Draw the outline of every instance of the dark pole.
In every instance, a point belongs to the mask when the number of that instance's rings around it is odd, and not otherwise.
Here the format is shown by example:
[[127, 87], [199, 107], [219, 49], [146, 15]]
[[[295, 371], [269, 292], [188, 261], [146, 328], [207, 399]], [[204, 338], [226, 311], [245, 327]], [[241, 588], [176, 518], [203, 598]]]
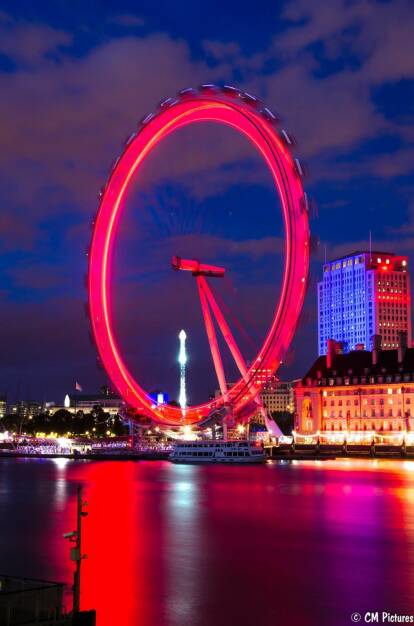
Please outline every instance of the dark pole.
[[81, 549], [82, 545], [81, 541], [82, 537], [82, 518], [89, 514], [82, 509], [88, 504], [82, 499], [82, 486], [77, 486], [77, 519], [76, 530], [68, 533], [64, 533], [64, 537], [76, 545], [72, 549], [71, 547], [70, 556], [71, 560], [75, 562], [74, 580], [73, 587], [73, 614], [79, 613], [80, 611], [81, 576], [81, 562], [87, 556], [82, 554]]
[[73, 598], [73, 612], [75, 613], [79, 612], [80, 608], [81, 571], [81, 561], [82, 557], [81, 552], [81, 538], [82, 516], [82, 487], [78, 485], [77, 492], [77, 519], [76, 540], [76, 544], [74, 558], [76, 565], [74, 575]]

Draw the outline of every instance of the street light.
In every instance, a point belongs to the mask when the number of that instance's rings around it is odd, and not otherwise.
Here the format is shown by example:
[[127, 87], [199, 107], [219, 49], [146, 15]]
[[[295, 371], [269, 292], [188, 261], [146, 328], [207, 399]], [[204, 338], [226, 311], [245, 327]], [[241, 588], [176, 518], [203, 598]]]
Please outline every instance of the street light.
[[80, 609], [81, 570], [81, 564], [82, 560], [87, 558], [86, 554], [82, 555], [81, 550], [81, 541], [82, 517], [86, 517], [88, 513], [82, 509], [87, 506], [87, 502], [82, 500], [82, 487], [78, 485], [77, 492], [77, 530], [62, 534], [64, 538], [75, 544], [70, 551], [70, 559], [76, 563], [74, 574], [73, 595], [73, 614], [79, 613]]

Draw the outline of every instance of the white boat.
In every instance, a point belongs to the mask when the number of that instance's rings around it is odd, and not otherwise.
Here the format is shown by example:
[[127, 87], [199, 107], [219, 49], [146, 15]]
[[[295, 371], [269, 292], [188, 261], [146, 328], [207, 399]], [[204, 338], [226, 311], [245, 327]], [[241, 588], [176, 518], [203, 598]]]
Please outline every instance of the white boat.
[[215, 463], [242, 464], [261, 463], [265, 461], [265, 455], [263, 445], [245, 440], [223, 441], [209, 441], [185, 441], [177, 442], [170, 456], [170, 460], [176, 463]]

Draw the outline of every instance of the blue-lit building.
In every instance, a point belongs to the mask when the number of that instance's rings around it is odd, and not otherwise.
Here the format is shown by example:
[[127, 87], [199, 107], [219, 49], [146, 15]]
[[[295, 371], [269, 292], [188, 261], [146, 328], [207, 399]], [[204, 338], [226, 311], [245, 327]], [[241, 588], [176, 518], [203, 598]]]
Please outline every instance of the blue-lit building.
[[318, 354], [324, 356], [327, 352], [327, 343], [330, 338], [342, 343], [345, 353], [362, 345], [367, 349], [371, 349], [372, 336], [381, 335], [382, 349], [398, 349], [400, 332], [406, 333], [408, 346], [412, 344], [410, 294], [410, 287], [407, 257], [383, 252], [371, 252], [361, 251], [332, 261], [323, 265], [323, 280], [318, 283]]
[[160, 405], [164, 404], [168, 404], [169, 400], [169, 396], [167, 393], [158, 391], [154, 391], [149, 394], [149, 395], [154, 402], [154, 404]]

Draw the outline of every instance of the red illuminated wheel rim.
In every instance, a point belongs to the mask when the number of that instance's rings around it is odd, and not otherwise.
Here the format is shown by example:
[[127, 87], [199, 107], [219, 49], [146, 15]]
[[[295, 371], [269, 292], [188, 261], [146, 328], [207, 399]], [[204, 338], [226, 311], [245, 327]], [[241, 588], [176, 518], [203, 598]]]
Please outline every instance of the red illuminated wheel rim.
[[133, 377], [124, 362], [115, 338], [112, 319], [111, 296], [111, 261], [117, 229], [126, 192], [134, 175], [139, 169], [144, 160], [160, 141], [178, 129], [194, 123], [217, 122], [234, 128], [249, 139], [262, 156], [270, 171], [281, 202], [285, 233], [285, 258], [281, 293], [270, 328], [261, 347], [248, 372], [250, 385], [241, 377], [231, 389], [227, 398], [236, 414], [249, 404], [266, 379], [277, 370], [292, 340], [304, 300], [309, 266], [309, 228], [306, 196], [303, 191], [300, 165], [290, 154], [288, 134], [278, 128], [274, 117], [268, 109], [261, 108], [257, 100], [236, 90], [207, 88], [199, 91], [185, 89], [176, 100], [167, 100], [156, 115], [147, 116], [138, 132], [130, 138], [123, 153], [116, 163], [102, 196], [93, 234], [89, 258], [88, 292], [91, 323], [100, 358], [109, 377], [123, 399], [140, 414], [151, 418], [159, 423], [174, 425], [203, 423], [213, 411], [223, 408], [224, 398], [185, 409], [185, 416], [180, 408], [167, 405], [155, 405], [150, 396]]

